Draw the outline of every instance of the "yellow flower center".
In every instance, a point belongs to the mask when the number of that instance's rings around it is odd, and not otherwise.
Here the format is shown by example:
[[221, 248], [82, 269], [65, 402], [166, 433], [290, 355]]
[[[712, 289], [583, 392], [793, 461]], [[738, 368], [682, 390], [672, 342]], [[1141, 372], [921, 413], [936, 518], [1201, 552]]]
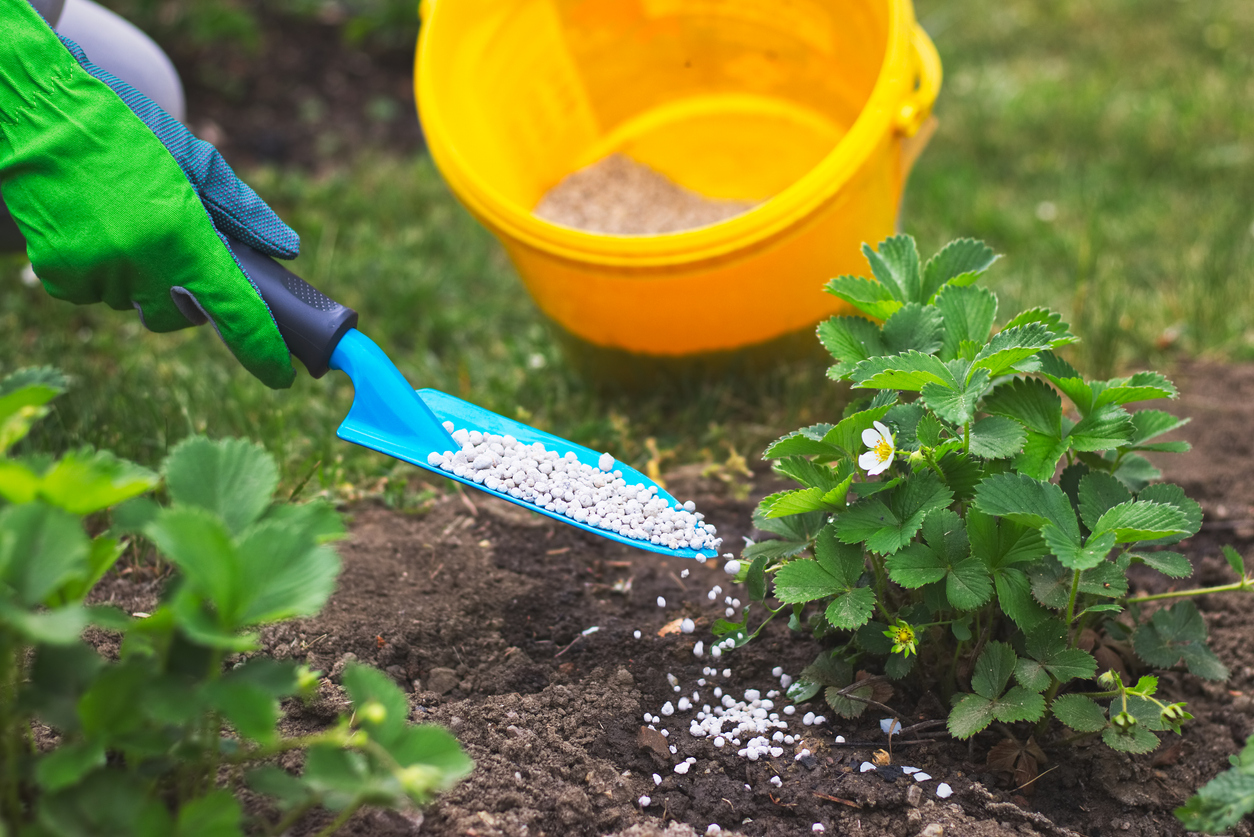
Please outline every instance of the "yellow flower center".
[[873, 448], [874, 453], [881, 462], [886, 461], [892, 456], [894, 451], [892, 443], [888, 440], [882, 438]]

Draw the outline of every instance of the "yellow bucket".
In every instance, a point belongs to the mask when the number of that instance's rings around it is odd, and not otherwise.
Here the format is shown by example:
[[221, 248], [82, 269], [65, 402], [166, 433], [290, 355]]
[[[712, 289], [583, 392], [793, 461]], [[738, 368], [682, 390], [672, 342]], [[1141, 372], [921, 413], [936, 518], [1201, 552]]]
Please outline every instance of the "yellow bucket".
[[[859, 245], [892, 235], [905, 179], [930, 130], [930, 113], [942, 72], [935, 48], [915, 20], [910, 0], [425, 0], [415, 76], [416, 98], [432, 157], [458, 199], [500, 238], [540, 309], [567, 332], [591, 345], [638, 355], [677, 356], [722, 352], [787, 336], [841, 310], [843, 303], [819, 290], [827, 277], [866, 271]], [[569, 173], [618, 151], [709, 198], [761, 201], [753, 210], [711, 226], [663, 235], [621, 236], [586, 232], [545, 221], [531, 213], [544, 194]]]

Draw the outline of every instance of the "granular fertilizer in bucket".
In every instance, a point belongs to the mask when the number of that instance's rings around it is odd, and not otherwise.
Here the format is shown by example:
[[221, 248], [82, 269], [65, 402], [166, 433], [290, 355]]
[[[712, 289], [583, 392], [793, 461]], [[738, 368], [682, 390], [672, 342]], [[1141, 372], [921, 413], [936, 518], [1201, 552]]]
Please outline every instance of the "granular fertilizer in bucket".
[[662, 174], [617, 152], [569, 175], [546, 193], [534, 210], [534, 215], [551, 222], [586, 231], [614, 235], [654, 235], [678, 232], [711, 225], [743, 213], [757, 206], [757, 202], [711, 199], [678, 185]]

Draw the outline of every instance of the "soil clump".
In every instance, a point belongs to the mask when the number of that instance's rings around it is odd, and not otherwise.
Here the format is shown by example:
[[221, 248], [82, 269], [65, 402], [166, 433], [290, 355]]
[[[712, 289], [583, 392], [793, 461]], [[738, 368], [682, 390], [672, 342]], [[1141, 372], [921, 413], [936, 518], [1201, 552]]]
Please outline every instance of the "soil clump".
[[741, 214], [755, 207], [757, 202], [712, 199], [680, 186], [659, 172], [617, 152], [569, 175], [546, 193], [534, 210], [535, 215], [551, 222], [582, 230], [612, 235], [656, 235], [679, 232], [715, 224]]

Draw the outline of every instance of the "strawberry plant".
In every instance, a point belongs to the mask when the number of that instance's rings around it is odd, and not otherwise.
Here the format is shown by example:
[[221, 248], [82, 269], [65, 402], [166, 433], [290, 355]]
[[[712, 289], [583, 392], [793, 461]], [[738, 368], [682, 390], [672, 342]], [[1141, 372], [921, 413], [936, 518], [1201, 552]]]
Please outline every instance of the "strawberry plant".
[[[0, 835], [185, 835], [280, 834], [318, 805], [337, 812], [323, 833], [333, 832], [362, 806], [422, 805], [465, 775], [473, 764], [443, 728], [408, 725], [409, 702], [388, 676], [366, 666], [349, 667], [342, 680], [355, 710], [324, 731], [290, 738], [279, 733], [280, 701], [309, 694], [318, 676], [302, 666], [254, 655], [259, 625], [318, 612], [332, 592], [340, 563], [329, 543], [344, 534], [339, 515], [325, 503], [273, 504], [278, 472], [270, 455], [248, 441], [189, 439], [172, 450], [159, 475], [100, 451], [74, 451], [58, 459], [6, 456], [66, 384], [55, 371], [16, 372], [0, 383], [0, 506], [0, 764]], [[107, 607], [84, 605], [85, 597], [135, 537], [150, 541], [177, 571], [156, 611], [140, 619]], [[245, 785], [270, 799], [278, 817], [246, 819], [233, 791]], [[122, 635], [117, 659], [106, 659], [80, 637], [91, 624]], [[292, 776], [271, 762], [292, 749], [304, 751], [304, 771]], [[36, 728], [52, 731], [56, 746], [36, 746]], [[168, 506], [143, 495], [163, 482]], [[103, 522], [102, 512], [112, 518], [112, 529], [92, 537]]]
[[[758, 527], [779, 537], [747, 546], [742, 576], [759, 607], [765, 605], [768, 578], [779, 603], [766, 617], [789, 610], [794, 629], [807, 629], [831, 646], [789, 691], [795, 701], [824, 694], [834, 711], [851, 717], [892, 694], [887, 682], [914, 675], [951, 698], [948, 731], [966, 740], [993, 724], [1030, 723], [1029, 743], [1059, 721], [1076, 737], [1097, 736], [1117, 751], [1146, 752], [1190, 717], [1182, 704], [1162, 701], [1153, 675], [1130, 681], [1129, 668], [1183, 668], [1206, 679], [1225, 679], [1229, 673], [1207, 645], [1205, 625], [1190, 595], [1254, 587], [1234, 551], [1227, 551], [1241, 581], [1222, 587], [1130, 596], [1127, 571], [1139, 563], [1174, 580], [1191, 575], [1190, 561], [1171, 547], [1200, 529], [1202, 511], [1178, 486], [1154, 483], [1160, 475], [1144, 453], [1187, 451], [1187, 443], [1160, 439], [1186, 422], [1158, 409], [1129, 410], [1130, 404], [1177, 397], [1171, 381], [1153, 371], [1098, 382], [1087, 380], [1057, 353], [1076, 339], [1059, 315], [1044, 309], [1025, 310], [997, 328], [998, 298], [976, 281], [998, 258], [986, 245], [972, 240], [954, 241], [922, 265], [912, 238], [898, 235], [864, 251], [876, 280], [845, 275], [825, 288], [862, 314], [832, 318], [818, 326], [819, 338], [835, 359], [828, 376], [863, 394], [838, 422], [812, 425], [782, 437], [765, 451], [776, 472], [801, 485], [763, 499], [754, 516]], [[757, 633], [745, 622], [716, 624], [716, 633], [742, 643]], [[883, 677], [854, 673], [880, 667]]]

